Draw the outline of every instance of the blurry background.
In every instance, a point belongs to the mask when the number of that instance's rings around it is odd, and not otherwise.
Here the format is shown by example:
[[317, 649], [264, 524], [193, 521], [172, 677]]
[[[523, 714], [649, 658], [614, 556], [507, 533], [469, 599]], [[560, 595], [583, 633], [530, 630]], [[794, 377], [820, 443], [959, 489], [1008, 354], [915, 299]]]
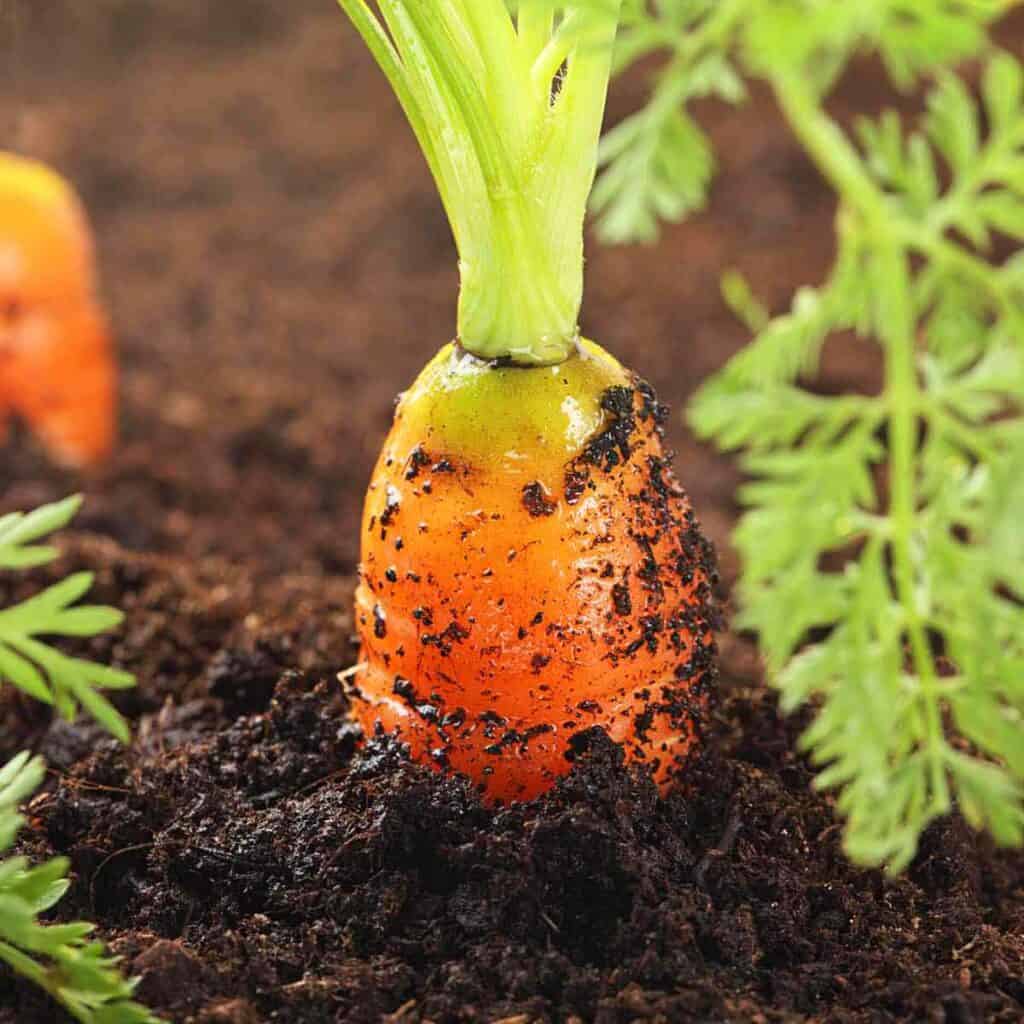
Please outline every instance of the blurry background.
[[[0, 0], [0, 145], [51, 162], [78, 186], [97, 230], [102, 276], [121, 353], [123, 439], [113, 463], [86, 480], [52, 469], [27, 437], [0, 452], [0, 504], [25, 508], [81, 487], [90, 495], [80, 525], [132, 549], [234, 561], [256, 577], [290, 572], [348, 575], [359, 557], [356, 526], [369, 470], [389, 421], [394, 398], [453, 331], [457, 278], [453, 244], [429, 175], [385, 82], [331, 0], [47, 0]], [[758, 93], [740, 110], [712, 102], [697, 108], [722, 162], [708, 211], [667, 232], [658, 246], [606, 249], [590, 242], [585, 330], [650, 379], [675, 412], [670, 430], [678, 470], [732, 577], [735, 563], [727, 547], [736, 477], [730, 463], [693, 441], [678, 415], [695, 386], [742, 344], [746, 335], [719, 298], [719, 275], [737, 266], [773, 310], [782, 309], [797, 285], [820, 281], [832, 250], [833, 199], [784, 131], [767, 98]], [[828, 390], [872, 386], [871, 350], [843, 342], [827, 350]], [[876, 67], [864, 65], [840, 91], [839, 108], [871, 111], [889, 100]], [[646, 82], [641, 74], [614, 85], [609, 116], [619, 117], [640, 101]]]

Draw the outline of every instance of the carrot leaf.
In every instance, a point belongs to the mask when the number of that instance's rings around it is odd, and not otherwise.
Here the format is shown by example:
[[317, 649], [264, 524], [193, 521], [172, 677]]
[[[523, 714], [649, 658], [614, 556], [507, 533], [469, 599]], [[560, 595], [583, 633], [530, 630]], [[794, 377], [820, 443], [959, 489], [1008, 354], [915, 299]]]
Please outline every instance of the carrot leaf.
[[[615, 69], [620, 72], [643, 58], [663, 57], [646, 105], [610, 131], [603, 142], [602, 171], [595, 186], [593, 209], [598, 218], [598, 233], [606, 242], [653, 241], [658, 232], [658, 222], [676, 222], [703, 207], [715, 168], [706, 137], [687, 110], [694, 100], [710, 98], [736, 105], [746, 99], [745, 77], [767, 79], [796, 74], [807, 94], [820, 97], [829, 91], [853, 57], [864, 52], [878, 53], [896, 86], [906, 90], [925, 76], [983, 52], [988, 45], [987, 26], [1017, 0], [778, 0], [625, 0], [616, 50]], [[1011, 104], [1014, 84], [996, 71], [987, 91], [997, 105]]]
[[[726, 275], [722, 291], [756, 338], [702, 387], [689, 411], [696, 432], [739, 454], [750, 481], [739, 492], [745, 512], [733, 538], [742, 560], [739, 625], [757, 633], [785, 711], [811, 703], [817, 716], [801, 743], [819, 769], [818, 786], [835, 790], [851, 858], [899, 872], [914, 857], [923, 828], [954, 808], [1001, 843], [1024, 842], [1024, 531], [1020, 530], [1024, 469], [1024, 257], [999, 255], [1024, 238], [1024, 69], [1015, 57], [994, 50], [987, 29], [1019, 0], [632, 0], [624, 5], [615, 68], [661, 57], [647, 104], [607, 133], [593, 205], [605, 241], [651, 241], [662, 223], [678, 221], [704, 205], [715, 160], [692, 103], [703, 97], [742, 103], [748, 78], [769, 87], [791, 132], [838, 198], [836, 263], [821, 285], [799, 289], [788, 312], [771, 319], [739, 274]], [[909, 133], [897, 112], [862, 120], [851, 135], [827, 113], [826, 101], [852, 58], [877, 54], [898, 90], [930, 84], [925, 114]], [[885, 367], [879, 393], [823, 395], [812, 389], [822, 346], [839, 331], [878, 348]], [[980, 83], [974, 91], [953, 68], [967, 58], [982, 63]]]
[[[62, 653], [46, 642], [48, 637], [91, 637], [118, 627], [124, 617], [120, 611], [104, 606], [78, 604], [94, 582], [91, 573], [77, 573], [16, 605], [0, 610], [0, 682], [10, 683], [33, 698], [52, 705], [65, 717], [72, 718], [82, 706], [123, 743], [129, 740], [129, 728], [120, 714], [100, 691], [134, 686], [132, 674]], [[14, 513], [0, 519], [0, 568], [22, 568], [50, 563], [58, 556], [55, 548], [35, 543], [68, 523], [80, 506], [80, 498], [74, 497], [38, 509], [28, 514]]]
[[[750, 482], [739, 493], [745, 512], [733, 538], [742, 558], [739, 625], [757, 633], [785, 711], [811, 702], [817, 713], [801, 744], [820, 769], [817, 786], [838, 791], [837, 806], [846, 819], [846, 850], [855, 861], [899, 871], [913, 859], [924, 827], [955, 808], [1002, 844], [1020, 844], [1024, 839], [1024, 538], [1020, 525], [1024, 498], [1024, 278], [1019, 257], [1001, 262], [993, 256], [996, 238], [1020, 238], [1024, 225], [1024, 71], [1016, 58], [995, 51], [986, 61], [980, 102], [952, 72], [938, 69], [920, 126], [909, 132], [892, 112], [858, 124], [859, 147], [833, 120], [796, 70], [769, 71], [768, 77], [789, 124], [839, 197], [837, 263], [825, 285], [799, 292], [790, 312], [765, 324], [755, 339], [704, 386], [689, 411], [696, 432], [740, 452]], [[885, 383], [878, 394], [825, 396], [808, 391], [822, 343], [836, 331], [853, 331], [881, 348]], [[918, 42], [901, 35], [903, 70], [918, 69]]]
[[[101, 943], [89, 939], [93, 928], [89, 923], [42, 924], [37, 916], [57, 904], [70, 886], [68, 875], [69, 864], [65, 858], [55, 858], [34, 867], [23, 857], [10, 857], [0, 862], [0, 961], [44, 990], [80, 1024], [160, 1024], [155, 1017], [131, 998], [137, 983], [123, 978], [117, 968], [117, 958], [109, 956]], [[10, 848], [25, 819], [16, 810], [41, 784], [45, 771], [42, 759], [23, 752], [0, 768], [0, 853]]]

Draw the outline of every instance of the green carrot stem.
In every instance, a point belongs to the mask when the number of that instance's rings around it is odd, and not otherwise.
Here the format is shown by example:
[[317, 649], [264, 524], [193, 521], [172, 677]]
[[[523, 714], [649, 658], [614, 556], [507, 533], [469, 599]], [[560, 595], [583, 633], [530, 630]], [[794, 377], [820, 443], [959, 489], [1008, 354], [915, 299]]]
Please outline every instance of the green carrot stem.
[[458, 248], [461, 283], [458, 311], [458, 337], [464, 348], [480, 357], [530, 365], [559, 363], [575, 349], [583, 287], [583, 222], [593, 180], [621, 0], [594, 1], [520, 0], [516, 15], [510, 15], [504, 0], [378, 0], [379, 16], [365, 0], [339, 0], [392, 86], [414, 130], [441, 195]]

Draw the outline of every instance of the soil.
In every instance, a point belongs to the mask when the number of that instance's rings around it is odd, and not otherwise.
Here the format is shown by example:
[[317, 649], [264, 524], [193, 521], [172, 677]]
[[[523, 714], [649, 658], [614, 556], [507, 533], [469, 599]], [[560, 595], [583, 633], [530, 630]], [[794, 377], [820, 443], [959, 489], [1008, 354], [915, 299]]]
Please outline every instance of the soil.
[[[97, 571], [96, 596], [128, 612], [123, 630], [80, 647], [138, 673], [139, 688], [118, 698], [137, 735], [125, 751], [87, 723], [58, 723], [7, 688], [0, 692], [0, 758], [25, 745], [45, 753], [52, 775], [31, 806], [22, 852], [71, 857], [73, 883], [58, 915], [88, 917], [140, 981], [139, 996], [173, 1022], [467, 1021], [1014, 1022], [1024, 1019], [1024, 857], [994, 850], [956, 817], [929, 830], [907, 876], [891, 882], [845, 862], [831, 799], [816, 793], [795, 741], [805, 721], [781, 719], [748, 638], [724, 634], [714, 740], [686, 788], [662, 800], [596, 732], [579, 740], [575, 772], [545, 799], [489, 810], [458, 780], [410, 765], [382, 740], [357, 753], [335, 674], [353, 662], [351, 607], [361, 497], [396, 394], [451, 332], [456, 276], [450, 236], [410, 135], [380, 79], [330, 0], [109, 0], [29, 2], [0, 5], [0, 129], [6, 145], [53, 162], [77, 183], [93, 216], [122, 361], [123, 441], [110, 465], [86, 476], [55, 470], [26, 436], [3, 450], [0, 509], [24, 508], [80, 488], [89, 500], [55, 567], [0, 584], [0, 605], [75, 567]], [[831, 256], [833, 200], [784, 131], [768, 98], [757, 91], [745, 109], [704, 108], [722, 164], [711, 206], [652, 248], [590, 249], [587, 331], [649, 378], [674, 409], [746, 339], [718, 297], [718, 274], [735, 265], [775, 310], [799, 284], [819, 280]], [[736, 574], [727, 536], [735, 520], [733, 465], [694, 441], [676, 415], [668, 424], [678, 472], [719, 552], [726, 589]], [[869, 390], [878, 384], [872, 350], [845, 338], [826, 350], [824, 388]], [[0, 1024], [39, 1024], [63, 1019], [36, 991], [0, 972]], [[842, 115], [889, 101], [875, 66], [853, 72], [836, 102]], [[644, 88], [640, 77], [617, 89], [612, 116], [628, 111]], [[1005, 35], [1019, 51], [1020, 20]]]

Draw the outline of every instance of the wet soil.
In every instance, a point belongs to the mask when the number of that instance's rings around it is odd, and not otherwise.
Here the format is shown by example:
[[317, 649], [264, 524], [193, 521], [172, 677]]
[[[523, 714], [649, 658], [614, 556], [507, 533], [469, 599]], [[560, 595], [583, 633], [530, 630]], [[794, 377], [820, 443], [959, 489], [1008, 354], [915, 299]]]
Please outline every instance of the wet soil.
[[[781, 720], [746, 638], [723, 635], [716, 740], [686, 789], [665, 800], [624, 770], [598, 733], [580, 741], [575, 773], [548, 797], [527, 806], [487, 810], [461, 782], [407, 764], [384, 744], [355, 754], [335, 673], [353, 663], [351, 604], [361, 497], [396, 395], [451, 332], [456, 274], [445, 220], [397, 108], [329, 0], [110, 0], [29, 2], [0, 4], [0, 131], [5, 145], [52, 161], [78, 184], [93, 216], [122, 361], [123, 445], [108, 467], [85, 476], [54, 470], [26, 436], [2, 451], [0, 508], [26, 507], [80, 488], [89, 500], [57, 567], [0, 584], [0, 604], [74, 567], [95, 569], [97, 597], [127, 610], [125, 628], [81, 647], [138, 673], [140, 688], [118, 698], [137, 730], [131, 750], [120, 749], [87, 723], [56, 723], [8, 689], [0, 690], [0, 757], [26, 744], [47, 755], [51, 779], [31, 807], [24, 852], [71, 857], [74, 883], [58, 914], [89, 917], [141, 981], [140, 996], [172, 1022], [484, 1021], [1005, 1022], [1024, 1020], [1024, 858], [995, 851], [955, 818], [929, 831], [916, 864], [896, 883], [846, 864], [830, 800], [810, 790], [810, 767], [793, 751], [802, 722]], [[674, 410], [745, 338], [717, 295], [721, 269], [736, 265], [775, 310], [799, 284], [819, 280], [831, 256], [832, 198], [781, 127], [768, 98], [757, 92], [746, 109], [704, 108], [723, 165], [711, 206], [652, 249], [590, 249], [586, 329], [651, 380]], [[720, 554], [726, 587], [736, 574], [727, 536], [735, 519], [733, 466], [692, 440], [675, 413], [667, 426], [678, 472]], [[824, 388], [874, 388], [878, 368], [870, 349], [845, 339], [826, 350]], [[37, 993], [0, 972], [0, 1023], [40, 1024], [62, 1019]], [[875, 67], [853, 73], [836, 110], [874, 109], [888, 100]], [[617, 89], [612, 116], [628, 110], [643, 88], [639, 78]]]

